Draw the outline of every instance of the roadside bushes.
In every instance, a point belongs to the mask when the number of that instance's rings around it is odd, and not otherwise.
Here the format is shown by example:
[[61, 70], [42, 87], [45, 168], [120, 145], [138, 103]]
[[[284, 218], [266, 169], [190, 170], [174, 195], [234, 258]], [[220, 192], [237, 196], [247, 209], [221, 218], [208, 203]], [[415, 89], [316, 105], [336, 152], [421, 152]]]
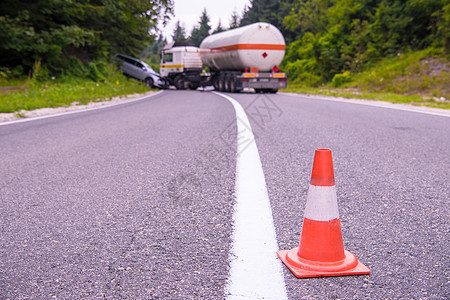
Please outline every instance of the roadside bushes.
[[337, 74], [333, 77], [332, 82], [332, 83], [334, 87], [338, 87], [344, 84], [345, 83], [351, 82], [351, 76], [349, 71], [347, 71], [341, 74]]
[[430, 47], [443, 49], [446, 54], [450, 54], [450, 5], [447, 0], [382, 0], [378, 1], [368, 0], [304, 0], [292, 2], [288, 15], [284, 17], [283, 26], [287, 36], [295, 35], [294, 40], [286, 47], [286, 55], [281, 68], [287, 71], [292, 82], [301, 82], [306, 85], [314, 85], [330, 82], [337, 87], [349, 81], [349, 72], [355, 74], [366, 70], [372, 67], [384, 58], [393, 57], [401, 53], [426, 49]]
[[323, 78], [315, 73], [316, 67], [317, 69], [317, 64], [312, 60], [305, 59], [301, 60], [297, 60], [293, 62], [287, 62], [284, 69], [288, 74], [289, 78], [291, 78], [294, 83], [299, 83], [301, 82], [309, 86], [317, 86], [323, 82]]
[[48, 71], [51, 76], [56, 76], [66, 72], [77, 73], [81, 70], [69, 70], [72, 66], [79, 67], [73, 58], [77, 59], [85, 65], [87, 76], [96, 80], [102, 80], [102, 65], [101, 61], [108, 60], [110, 56], [117, 52], [138, 55], [146, 47], [152, 36], [150, 32], [156, 28], [159, 21], [166, 21], [172, 12], [173, 0], [138, 1], [118, 0], [114, 1], [106, 0], [67, 1], [55, 0], [38, 1], [20, 0], [1, 0], [0, 5], [0, 49], [0, 67], [12, 70], [17, 66], [21, 66], [23, 71], [22, 75], [28, 75], [38, 62], [41, 66], [40, 72]]
[[[115, 68], [115, 67], [102, 60], [96, 61], [92, 61], [87, 64], [84, 64], [79, 60], [73, 57], [69, 59], [66, 65], [66, 69], [64, 71], [56, 73], [49, 71], [47, 67], [42, 65], [40, 60], [36, 61], [29, 75], [29, 78], [35, 80], [42, 82], [50, 80], [56, 77], [76, 77], [89, 79], [95, 82], [103, 82], [109, 77]], [[12, 73], [10, 78], [14, 78], [14, 74]]]

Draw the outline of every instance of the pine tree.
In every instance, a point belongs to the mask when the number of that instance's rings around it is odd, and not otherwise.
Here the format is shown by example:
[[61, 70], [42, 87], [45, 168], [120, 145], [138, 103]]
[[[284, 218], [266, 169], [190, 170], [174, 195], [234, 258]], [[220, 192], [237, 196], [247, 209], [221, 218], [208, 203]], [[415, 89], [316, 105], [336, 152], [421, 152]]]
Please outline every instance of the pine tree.
[[240, 25], [240, 19], [238, 14], [236, 10], [235, 9], [232, 13], [230, 22], [230, 26], [229, 29], [233, 29], [239, 27]]
[[281, 24], [282, 18], [280, 17], [280, 13], [279, 9], [282, 2], [290, 2], [285, 0], [284, 1], [262, 0], [252, 0], [251, 5], [243, 14], [241, 22], [241, 26], [251, 24], [257, 22], [266, 22], [270, 23], [279, 28]]
[[[47, 0], [32, 1], [26, 0], [1, 0], [0, 5], [0, 66], [7, 68], [21, 67], [24, 73], [28, 73], [36, 63], [42, 64], [42, 67], [53, 73], [67, 73], [83, 64], [98, 60], [105, 60], [117, 52], [133, 55], [139, 55], [152, 38], [150, 32], [155, 31], [158, 23], [166, 21], [171, 13], [173, 4], [173, 0], [156, 0], [152, 1], [138, 0], [134, 1], [120, 0], [95, 0], [73, 1]], [[77, 59], [81, 64], [74, 63]]]
[[212, 32], [213, 34], [225, 31], [225, 30], [222, 26], [220, 18], [219, 21], [217, 28]]
[[179, 20], [178, 20], [175, 26], [174, 33], [173, 31], [172, 37], [173, 41], [186, 41], [186, 39], [185, 35], [186, 35], [184, 27], [181, 24]]
[[204, 38], [208, 36], [211, 29], [211, 27], [209, 24], [210, 20], [206, 10], [205, 8], [202, 12], [198, 26], [194, 27], [191, 33], [190, 39], [193, 44], [198, 47], [200, 45]]

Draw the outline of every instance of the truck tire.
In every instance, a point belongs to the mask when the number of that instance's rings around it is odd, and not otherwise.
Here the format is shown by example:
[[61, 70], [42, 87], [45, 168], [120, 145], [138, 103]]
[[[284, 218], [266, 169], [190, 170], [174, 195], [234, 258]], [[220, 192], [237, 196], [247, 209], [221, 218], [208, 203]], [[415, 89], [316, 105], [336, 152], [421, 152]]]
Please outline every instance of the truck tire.
[[195, 90], [200, 86], [197, 84], [192, 83], [189, 85], [189, 89], [194, 90]]
[[215, 90], [219, 91], [219, 87], [218, 83], [219, 79], [218, 77], [214, 77], [213, 82], [213, 86]]
[[224, 78], [223, 74], [220, 74], [217, 81], [218, 81], [217, 86], [218, 84], [218, 90], [221, 92], [225, 91], [224, 90]]
[[177, 90], [183, 90], [185, 89], [184, 82], [184, 78], [181, 76], [177, 76], [174, 81], [174, 84]]
[[230, 92], [230, 75], [228, 74], [227, 73], [224, 77], [224, 91], [226, 92]]
[[230, 91], [231, 93], [235, 93], [237, 92], [236, 85], [236, 79], [234, 75], [232, 74], [230, 74], [229, 77], [229, 85]]

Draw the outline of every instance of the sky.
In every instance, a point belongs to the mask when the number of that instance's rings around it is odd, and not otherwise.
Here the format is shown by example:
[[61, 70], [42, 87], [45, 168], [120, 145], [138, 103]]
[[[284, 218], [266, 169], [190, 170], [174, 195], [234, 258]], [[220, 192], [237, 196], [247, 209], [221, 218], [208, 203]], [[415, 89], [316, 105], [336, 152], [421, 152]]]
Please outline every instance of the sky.
[[194, 25], [198, 24], [200, 19], [201, 14], [204, 8], [206, 8], [209, 17], [212, 30], [216, 29], [220, 18], [222, 27], [228, 27], [231, 17], [233, 11], [236, 10], [240, 18], [246, 4], [248, 7], [251, 1], [247, 0], [174, 0], [174, 16], [172, 16], [171, 20], [166, 27], [160, 25], [160, 28], [164, 37], [166, 37], [168, 41], [172, 40], [171, 36], [175, 28], [175, 25], [178, 19], [186, 31], [186, 35], [189, 36]]

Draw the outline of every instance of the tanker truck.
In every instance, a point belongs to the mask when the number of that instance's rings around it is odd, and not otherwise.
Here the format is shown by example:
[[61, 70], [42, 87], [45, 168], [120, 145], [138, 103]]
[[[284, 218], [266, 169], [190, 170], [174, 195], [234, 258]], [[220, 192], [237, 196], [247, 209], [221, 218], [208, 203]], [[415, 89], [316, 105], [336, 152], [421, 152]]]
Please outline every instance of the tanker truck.
[[[174, 44], [164, 47], [161, 54], [160, 74], [169, 84], [174, 85], [178, 89], [190, 88], [195, 89], [200, 86], [213, 85], [216, 90], [226, 92], [239, 92], [246, 88], [252, 88], [257, 92], [266, 92], [275, 93], [281, 88], [286, 88], [287, 84], [286, 74], [281, 72], [278, 67], [284, 57], [285, 49], [285, 41], [280, 31], [271, 24], [260, 22], [208, 36], [202, 42], [199, 48]], [[210, 74], [205, 72], [204, 67], [209, 69]]]

